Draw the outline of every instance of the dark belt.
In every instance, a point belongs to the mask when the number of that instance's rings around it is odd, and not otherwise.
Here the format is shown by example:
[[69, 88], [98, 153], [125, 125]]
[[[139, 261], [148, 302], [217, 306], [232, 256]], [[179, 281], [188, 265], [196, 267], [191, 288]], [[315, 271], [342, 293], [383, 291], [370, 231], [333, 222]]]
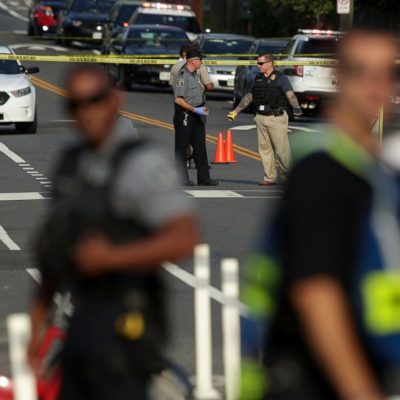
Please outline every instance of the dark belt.
[[280, 109], [276, 109], [269, 112], [261, 111], [258, 109], [257, 109], [256, 114], [259, 114], [265, 116], [274, 116], [276, 117], [284, 115], [285, 109], [283, 108], [278, 108]]

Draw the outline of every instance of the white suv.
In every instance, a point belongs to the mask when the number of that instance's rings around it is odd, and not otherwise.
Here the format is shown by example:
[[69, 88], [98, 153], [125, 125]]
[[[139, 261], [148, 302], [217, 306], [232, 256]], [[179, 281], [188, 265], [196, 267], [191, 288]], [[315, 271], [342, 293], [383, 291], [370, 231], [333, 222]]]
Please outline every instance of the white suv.
[[[9, 125], [15, 123], [17, 131], [24, 133], [36, 133], [37, 127], [37, 117], [36, 94], [35, 89], [31, 81], [29, 74], [40, 72], [37, 67], [25, 68], [19, 61], [13, 60], [0, 60], [0, 125]], [[10, 48], [5, 46], [0, 46], [0, 54], [14, 54]]]
[[291, 66], [280, 66], [276, 68], [287, 75], [298, 98], [303, 111], [304, 116], [319, 115], [323, 103], [327, 102], [337, 90], [334, 70], [331, 66], [301, 65], [305, 61], [320, 61], [334, 58], [337, 50], [337, 44], [343, 34], [339, 32], [315, 30], [299, 30], [299, 34], [295, 35], [289, 42], [286, 48], [283, 52], [285, 56], [279, 60], [299, 61], [299, 65]]
[[145, 2], [135, 11], [129, 21], [129, 25], [155, 25], [174, 26], [183, 29], [187, 34], [190, 40], [194, 40], [201, 32], [201, 30], [195, 14], [192, 10], [190, 6], [184, 5]]

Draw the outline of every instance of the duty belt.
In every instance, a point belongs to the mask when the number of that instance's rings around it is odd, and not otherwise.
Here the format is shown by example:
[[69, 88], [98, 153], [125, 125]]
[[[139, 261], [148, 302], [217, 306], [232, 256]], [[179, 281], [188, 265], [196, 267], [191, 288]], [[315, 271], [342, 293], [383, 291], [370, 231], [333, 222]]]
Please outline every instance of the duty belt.
[[[275, 117], [284, 115], [285, 110], [284, 108], [280, 108], [273, 110], [269, 112], [261, 110], [260, 109], [261, 106], [259, 106], [258, 105], [256, 114], [259, 114], [265, 116], [275, 116]], [[263, 106], [265, 107], [267, 107], [268, 106]]]

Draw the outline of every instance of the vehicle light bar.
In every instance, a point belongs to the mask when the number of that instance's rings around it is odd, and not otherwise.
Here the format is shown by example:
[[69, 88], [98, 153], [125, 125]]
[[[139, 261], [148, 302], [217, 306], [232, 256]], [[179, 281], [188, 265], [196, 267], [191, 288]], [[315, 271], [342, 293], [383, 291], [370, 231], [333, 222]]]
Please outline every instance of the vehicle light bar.
[[311, 29], [300, 29], [299, 28], [298, 33], [302, 34], [321, 35], [333, 36], [334, 35], [344, 35], [345, 33], [345, 32], [329, 30]]
[[171, 10], [186, 11], [190, 11], [192, 10], [190, 6], [188, 5], [183, 5], [171, 4], [161, 3], [157, 2], [157, 3], [146, 2], [142, 4], [142, 7], [147, 8], [166, 9]]

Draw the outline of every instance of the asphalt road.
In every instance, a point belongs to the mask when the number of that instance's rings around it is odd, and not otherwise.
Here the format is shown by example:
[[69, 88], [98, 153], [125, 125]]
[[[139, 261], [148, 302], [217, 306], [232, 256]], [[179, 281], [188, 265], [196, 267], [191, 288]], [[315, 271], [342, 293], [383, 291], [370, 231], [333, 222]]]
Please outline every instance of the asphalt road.
[[[62, 88], [63, 77], [69, 65], [45, 63], [39, 63], [41, 71], [36, 77], [39, 119], [39, 127], [37, 135], [24, 135], [15, 133], [12, 127], [0, 127], [0, 224], [4, 231], [0, 233], [0, 343], [0, 373], [9, 373], [5, 319], [9, 313], [28, 311], [31, 290], [36, 283], [28, 271], [35, 267], [30, 248], [35, 236], [35, 227], [39, 225], [48, 202], [45, 198], [49, 191], [52, 166], [60, 148], [74, 132], [72, 120], [63, 110], [63, 99], [58, 88]], [[201, 188], [194, 187], [190, 195], [195, 203], [202, 233], [202, 242], [210, 244], [212, 255], [212, 286], [220, 288], [219, 263], [223, 257], [234, 257], [239, 259], [242, 267], [243, 261], [254, 245], [264, 219], [281, 193], [281, 187], [261, 189], [257, 184], [263, 174], [257, 150], [255, 128], [243, 130], [243, 126], [254, 126], [252, 115], [241, 115], [233, 126], [242, 128], [233, 130], [236, 145], [238, 164], [212, 166], [212, 175], [221, 182], [217, 192], [210, 193]], [[165, 277], [170, 294], [171, 344], [168, 353], [192, 375], [195, 371], [193, 301], [193, 289], [188, 278], [194, 272], [192, 259], [179, 264], [178, 278], [165, 271]], [[135, 121], [141, 135], [154, 140], [164, 146], [171, 158], [173, 153], [173, 134], [172, 127], [173, 99], [170, 91], [151, 88], [136, 88], [133, 92], [125, 93], [126, 100], [123, 108], [131, 119]], [[18, 54], [53, 54], [88, 52], [88, 50], [54, 47], [54, 41], [34, 40], [25, 35], [26, 23], [22, 20], [26, 15], [26, 4], [21, 0], [0, 3], [0, 44], [11, 44]], [[209, 97], [208, 146], [209, 158], [213, 157], [217, 132], [228, 130], [226, 115], [231, 109], [231, 103], [226, 96], [214, 95]], [[213, 307], [214, 362], [217, 385], [221, 385], [222, 363], [220, 313], [220, 304], [215, 301]], [[301, 132], [311, 135], [319, 134], [315, 121], [291, 123], [291, 136]], [[5, 193], [15, 194], [13, 201]], [[15, 16], [10, 15], [7, 6]], [[27, 199], [22, 200], [23, 193]]]

